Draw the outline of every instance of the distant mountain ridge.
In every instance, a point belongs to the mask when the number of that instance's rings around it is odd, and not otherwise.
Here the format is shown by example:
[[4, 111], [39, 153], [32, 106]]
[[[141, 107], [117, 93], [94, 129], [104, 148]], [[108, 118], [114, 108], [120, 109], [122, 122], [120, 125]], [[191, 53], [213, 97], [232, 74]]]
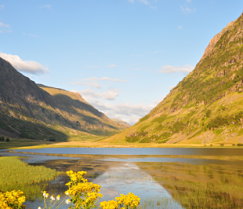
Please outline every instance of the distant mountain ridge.
[[192, 72], [187, 76], [168, 94], [164, 100], [160, 103], [147, 115], [136, 124], [123, 132], [108, 139], [107, 141], [116, 142], [118, 143], [122, 141], [130, 142], [151, 143], [178, 143], [187, 144], [196, 143], [200, 144], [221, 143], [243, 143], [243, 13], [239, 18], [229, 24], [218, 34], [211, 40], [201, 59]]
[[6, 135], [25, 138], [47, 139], [63, 140], [67, 138], [67, 132], [82, 135], [109, 135], [127, 127], [125, 124], [118, 123], [110, 119], [85, 101], [79, 94], [66, 91], [62, 89], [38, 85], [27, 77], [23, 75], [13, 68], [11, 64], [0, 57], [0, 135]]

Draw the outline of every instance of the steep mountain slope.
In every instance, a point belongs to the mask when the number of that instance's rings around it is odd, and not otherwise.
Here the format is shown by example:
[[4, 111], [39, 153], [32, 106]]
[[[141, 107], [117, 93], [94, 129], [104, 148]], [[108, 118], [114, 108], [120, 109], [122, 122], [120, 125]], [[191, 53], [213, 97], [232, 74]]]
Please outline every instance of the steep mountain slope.
[[136, 124], [122, 133], [108, 139], [108, 141], [118, 142], [121, 140], [129, 142], [147, 142], [170, 143], [236, 143], [243, 142], [243, 14], [237, 20], [231, 23], [211, 40], [202, 58], [193, 71], [180, 82], [169, 94], [162, 102]]
[[0, 135], [6, 135], [27, 138], [31, 138], [55, 140], [65, 140], [71, 133], [75, 135], [109, 135], [125, 127], [110, 119], [90, 105], [78, 94], [55, 88], [48, 87], [41, 85], [39, 86], [29, 79], [18, 72], [6, 61], [0, 58]]

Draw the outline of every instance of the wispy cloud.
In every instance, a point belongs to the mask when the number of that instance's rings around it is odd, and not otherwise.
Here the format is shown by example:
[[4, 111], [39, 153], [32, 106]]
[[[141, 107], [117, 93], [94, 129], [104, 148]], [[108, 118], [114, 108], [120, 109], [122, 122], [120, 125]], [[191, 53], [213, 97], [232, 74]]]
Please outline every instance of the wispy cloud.
[[90, 65], [84, 67], [87, 69], [96, 70], [100, 70], [99, 69], [101, 70], [106, 69], [114, 69], [118, 67], [118, 65], [113, 63], [112, 64], [102, 65]]
[[48, 10], [52, 8], [52, 5], [50, 4], [45, 4], [40, 7], [43, 9], [47, 9]]
[[3, 28], [9, 28], [11, 26], [2, 22], [0, 22], [0, 27]]
[[36, 34], [32, 33], [23, 33], [22, 32], [23, 36], [33, 38], [38, 38], [40, 37]]
[[160, 0], [128, 0], [128, 2], [132, 4], [133, 3], [139, 3], [144, 5], [147, 6], [152, 9], [156, 9], [156, 8], [155, 4]]
[[125, 121], [130, 124], [134, 124], [135, 123], [141, 118], [147, 114], [148, 114], [150, 110], [155, 106], [153, 105], [146, 105], [126, 104], [106, 104], [97, 102], [93, 104], [93, 105], [101, 111], [103, 112], [111, 118]]
[[189, 65], [179, 66], [165, 65], [166, 66], [162, 66], [160, 72], [164, 73], [168, 73], [181, 72], [189, 73], [190, 72], [194, 69], [194, 66]]
[[93, 81], [105, 81], [120, 82], [125, 82], [125, 80], [123, 80], [115, 78], [107, 77], [93, 77], [91, 78], [87, 78], [84, 80]]
[[18, 70], [23, 72], [27, 72], [33, 74], [43, 73], [47, 71], [47, 68], [39, 63], [34, 61], [27, 61], [22, 59], [17, 55], [8, 54], [0, 52], [0, 57], [1, 57], [9, 62]]
[[0, 10], [5, 8], [6, 7], [2, 4], [0, 4]]
[[149, 105], [135, 104], [121, 103], [117, 103], [117, 101], [115, 101], [119, 95], [119, 91], [115, 89], [111, 89], [107, 91], [100, 92], [91, 90], [92, 89], [85, 89], [87, 90], [78, 91], [85, 100], [92, 105], [102, 112], [106, 114], [110, 118], [124, 121], [130, 124], [134, 124], [135, 123], [141, 118], [151, 111], [153, 107], [158, 103], [156, 102], [153, 104]]
[[116, 68], [119, 66], [116, 64], [110, 64], [106, 66], [106, 67], [111, 69]]
[[0, 20], [0, 33], [4, 33], [11, 32], [10, 27], [10, 25], [2, 22]]
[[183, 26], [182, 25], [178, 25], [177, 28], [177, 30], [182, 30], [183, 28]]
[[118, 97], [119, 93], [118, 90], [114, 89], [106, 90], [108, 91], [100, 92], [94, 91], [90, 89], [88, 89], [80, 91], [81, 95], [86, 99], [88, 100], [86, 101], [90, 101], [93, 102], [91, 101], [104, 100], [114, 100]]
[[136, 2], [141, 3], [145, 5], [150, 5], [150, 1], [148, 0], [128, 0], [129, 3], [135, 3]]
[[101, 86], [100, 82], [104, 81], [113, 82], [126, 82], [125, 80], [117, 79], [118, 78], [104, 77], [94, 77], [90, 78], [86, 78], [81, 80], [82, 81], [78, 81], [71, 83], [74, 85], [83, 85], [92, 87], [97, 88], [101, 88]]
[[196, 12], [196, 8], [192, 8], [188, 6], [181, 6], [180, 9], [183, 14], [190, 14]]

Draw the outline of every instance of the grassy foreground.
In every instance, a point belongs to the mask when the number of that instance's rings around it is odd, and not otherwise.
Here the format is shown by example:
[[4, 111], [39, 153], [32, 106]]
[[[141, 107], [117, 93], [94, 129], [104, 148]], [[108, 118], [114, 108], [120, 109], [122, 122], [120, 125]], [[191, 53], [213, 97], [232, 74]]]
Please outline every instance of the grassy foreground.
[[[52, 169], [47, 168], [43, 166], [33, 166], [29, 165], [26, 163], [21, 161], [19, 158], [15, 157], [0, 157], [0, 191], [21, 190], [25, 193], [28, 198], [34, 198], [40, 195], [44, 188], [45, 184], [45, 182], [52, 180], [54, 177], [58, 175], [58, 172]], [[43, 184], [42, 185], [38, 184], [42, 182]]]

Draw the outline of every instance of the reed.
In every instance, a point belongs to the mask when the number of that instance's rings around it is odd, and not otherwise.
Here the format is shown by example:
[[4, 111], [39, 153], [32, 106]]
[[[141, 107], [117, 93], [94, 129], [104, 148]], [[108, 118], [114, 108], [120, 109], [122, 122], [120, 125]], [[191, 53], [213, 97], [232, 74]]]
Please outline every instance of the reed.
[[53, 179], [58, 175], [58, 171], [42, 166], [35, 166], [29, 165], [16, 157], [0, 157], [0, 191], [4, 191], [19, 190], [23, 191], [26, 195], [28, 199], [34, 199], [39, 196], [44, 189], [47, 184], [47, 182]]

